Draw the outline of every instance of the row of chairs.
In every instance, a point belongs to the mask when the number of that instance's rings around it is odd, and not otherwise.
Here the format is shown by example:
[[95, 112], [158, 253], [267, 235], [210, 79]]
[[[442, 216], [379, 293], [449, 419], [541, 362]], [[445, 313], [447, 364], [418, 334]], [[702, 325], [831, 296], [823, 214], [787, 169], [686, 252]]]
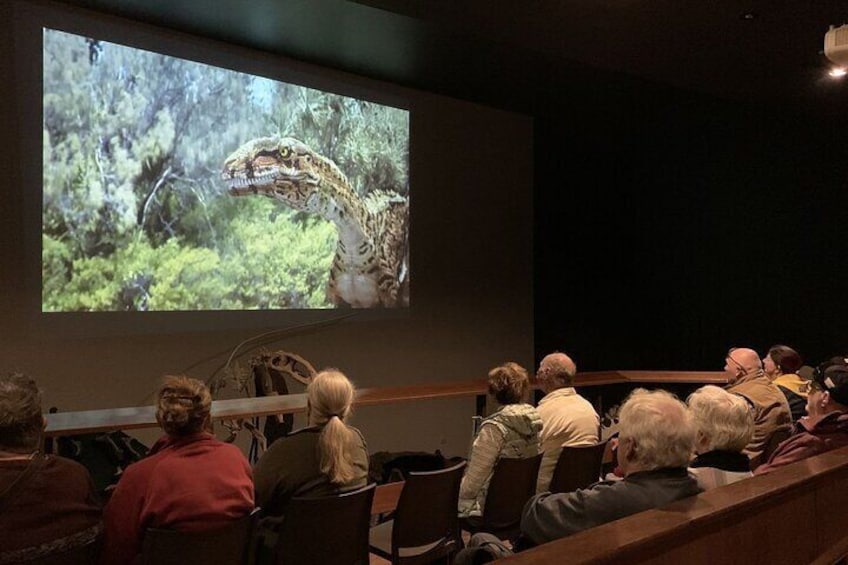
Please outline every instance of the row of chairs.
[[[392, 518], [371, 528], [371, 511], [375, 490], [375, 484], [338, 496], [293, 498], [289, 505], [277, 545], [276, 563], [286, 565], [368, 565], [370, 552], [395, 564], [412, 565], [432, 563], [442, 559], [448, 564], [452, 555], [462, 548], [461, 530], [472, 532], [485, 531], [509, 540], [518, 534], [521, 514], [526, 501], [534, 494], [542, 454], [531, 458], [498, 460], [490, 483], [483, 515], [479, 520], [459, 520], [456, 512], [460, 484], [466, 463], [462, 462], [444, 470], [408, 473]], [[253, 559], [251, 533], [257, 518], [254, 514], [223, 530], [187, 533], [162, 530], [150, 530], [144, 541], [143, 564], [169, 565], [186, 563], [186, 550], [190, 548], [191, 560], [211, 565], [218, 563], [251, 563]], [[592, 446], [564, 448], [554, 471], [551, 487], [552, 492], [564, 492], [583, 488], [599, 479], [606, 442]]]
[[[498, 460], [490, 483], [483, 516], [476, 520], [461, 520], [456, 516], [459, 489], [466, 462], [436, 471], [408, 473], [391, 519], [371, 527], [371, 513], [376, 484], [371, 484], [358, 490], [334, 496], [293, 498], [288, 506], [275, 553], [276, 563], [286, 565], [368, 565], [371, 552], [395, 564], [414, 565], [432, 563], [442, 559], [448, 564], [452, 555], [462, 548], [461, 529], [470, 532], [485, 531], [509, 540], [518, 534], [522, 509], [534, 492], [542, 454], [531, 458]], [[254, 535], [259, 519], [258, 511], [222, 528], [197, 532], [149, 529], [144, 538], [141, 563], [145, 565], [174, 565], [195, 562], [207, 565], [253, 563], [256, 555]], [[599, 479], [606, 443], [595, 446], [564, 448], [554, 472], [551, 487], [552, 492], [565, 492], [585, 487]], [[72, 555], [66, 554], [62, 563], [76, 563]]]

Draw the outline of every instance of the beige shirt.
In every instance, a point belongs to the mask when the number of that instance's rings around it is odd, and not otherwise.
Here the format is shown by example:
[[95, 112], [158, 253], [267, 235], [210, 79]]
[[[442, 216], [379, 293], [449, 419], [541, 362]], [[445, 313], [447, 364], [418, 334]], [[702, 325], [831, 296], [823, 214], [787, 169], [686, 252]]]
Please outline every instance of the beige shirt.
[[548, 489], [558, 459], [563, 447], [592, 445], [598, 442], [600, 419], [591, 403], [578, 394], [573, 387], [564, 387], [551, 392], [541, 399], [537, 408], [543, 424], [540, 436], [541, 448], [544, 453], [540, 468], [537, 484], [537, 492], [543, 492]]

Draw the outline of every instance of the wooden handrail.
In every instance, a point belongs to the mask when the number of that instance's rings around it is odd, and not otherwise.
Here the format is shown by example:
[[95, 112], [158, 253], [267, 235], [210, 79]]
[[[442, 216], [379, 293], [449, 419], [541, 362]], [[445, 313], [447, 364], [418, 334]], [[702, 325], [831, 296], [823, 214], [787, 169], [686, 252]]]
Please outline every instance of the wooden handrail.
[[[46, 414], [47, 422], [46, 436], [50, 437], [117, 430], [124, 430], [157, 427], [154, 406], [133, 407]], [[408, 401], [485, 395], [487, 388], [485, 379], [411, 385], [407, 386], [366, 388], [358, 391], [355, 403], [358, 407]], [[728, 381], [724, 372], [634, 371], [578, 372], [573, 385], [579, 387], [591, 387], [625, 383], [658, 385], [663, 384], [723, 384]], [[302, 413], [306, 411], [306, 395], [302, 393], [277, 396], [229, 399], [213, 401], [211, 411], [213, 420], [231, 420], [278, 414]]]
[[[45, 433], [48, 437], [124, 429], [134, 429], [156, 427], [155, 407], [151, 406], [47, 414], [47, 428]], [[481, 395], [487, 393], [485, 380], [413, 385], [402, 387], [368, 388], [358, 390], [355, 405], [366, 406], [408, 401]], [[218, 400], [212, 402], [211, 413], [213, 420], [229, 420], [276, 414], [305, 413], [307, 405], [306, 393], [286, 395]]]
[[710, 564], [729, 561], [751, 563], [809, 563], [844, 556], [846, 549], [845, 531], [848, 531], [848, 513], [843, 511], [848, 501], [848, 448], [843, 448], [775, 470], [769, 474], [750, 478], [679, 501], [660, 509], [650, 510], [557, 540], [497, 561], [506, 565], [544, 565], [560, 563], [566, 554], [570, 563], [679, 563]]

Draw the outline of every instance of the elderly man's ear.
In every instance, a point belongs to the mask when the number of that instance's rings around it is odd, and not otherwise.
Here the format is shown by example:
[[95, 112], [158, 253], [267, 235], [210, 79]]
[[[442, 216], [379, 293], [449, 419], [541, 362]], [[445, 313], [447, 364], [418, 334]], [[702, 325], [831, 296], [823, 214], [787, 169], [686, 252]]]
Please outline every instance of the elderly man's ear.
[[620, 462], [622, 460], [631, 461], [635, 460], [636, 451], [638, 446], [634, 440], [630, 438], [622, 439], [620, 437], [618, 445], [618, 458]]

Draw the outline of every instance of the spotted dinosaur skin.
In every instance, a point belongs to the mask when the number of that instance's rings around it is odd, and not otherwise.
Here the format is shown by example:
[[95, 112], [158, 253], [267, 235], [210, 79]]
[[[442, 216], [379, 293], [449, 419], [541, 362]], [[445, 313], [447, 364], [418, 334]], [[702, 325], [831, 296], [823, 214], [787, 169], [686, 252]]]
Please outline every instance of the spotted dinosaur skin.
[[305, 143], [293, 138], [265, 137], [246, 142], [226, 159], [221, 176], [233, 196], [262, 195], [276, 199], [296, 210], [318, 215], [335, 224], [338, 232], [338, 242], [327, 285], [327, 296], [335, 306], [361, 308], [406, 306], [408, 200], [397, 193], [376, 190], [361, 198], [334, 162], [312, 150]]

